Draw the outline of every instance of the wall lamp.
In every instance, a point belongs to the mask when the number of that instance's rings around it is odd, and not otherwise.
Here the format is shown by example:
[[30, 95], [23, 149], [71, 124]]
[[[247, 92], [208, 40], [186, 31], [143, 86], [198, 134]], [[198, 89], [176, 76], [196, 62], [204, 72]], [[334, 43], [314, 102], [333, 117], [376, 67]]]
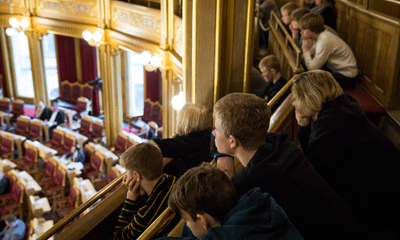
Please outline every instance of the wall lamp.
[[9, 19], [9, 24], [10, 24], [12, 28], [8, 28], [6, 29], [6, 33], [8, 36], [12, 36], [18, 32], [20, 31], [24, 31], [25, 29], [29, 27], [30, 24], [28, 20], [24, 18], [20, 22], [17, 18], [13, 17]]
[[151, 53], [147, 51], [145, 51], [141, 53], [140, 60], [143, 65], [144, 65], [145, 69], [145, 70], [149, 72], [154, 71], [158, 68], [162, 61], [162, 58], [156, 54], [152, 56], [151, 57]]
[[90, 43], [91, 41], [95, 43], [96, 44], [98, 44], [102, 38], [102, 33], [98, 32], [97, 31], [92, 34], [89, 30], [84, 30], [86, 31], [83, 31], [82, 35], [84, 39], [85, 40]]

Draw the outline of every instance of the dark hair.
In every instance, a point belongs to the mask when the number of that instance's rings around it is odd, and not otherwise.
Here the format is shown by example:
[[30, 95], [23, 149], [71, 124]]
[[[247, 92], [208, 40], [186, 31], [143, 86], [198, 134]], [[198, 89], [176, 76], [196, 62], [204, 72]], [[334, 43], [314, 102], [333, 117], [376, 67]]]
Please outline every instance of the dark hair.
[[310, 10], [307, 8], [302, 7], [304, 8], [299, 8], [293, 11], [290, 16], [291, 16], [292, 21], [296, 21], [298, 22], [305, 14], [310, 13]]
[[306, 13], [299, 21], [299, 27], [302, 29], [306, 29], [310, 30], [310, 31], [318, 34], [324, 31], [325, 29], [324, 21], [323, 17], [317, 14], [311, 13]]
[[231, 180], [221, 170], [211, 166], [209, 163], [203, 163], [202, 165], [188, 170], [176, 183], [172, 188], [168, 204], [172, 211], [176, 213], [182, 213], [181, 210], [186, 211], [193, 220], [197, 219], [196, 214], [201, 214], [206, 213], [217, 220], [222, 222], [230, 210], [237, 204], [238, 198], [235, 188]]

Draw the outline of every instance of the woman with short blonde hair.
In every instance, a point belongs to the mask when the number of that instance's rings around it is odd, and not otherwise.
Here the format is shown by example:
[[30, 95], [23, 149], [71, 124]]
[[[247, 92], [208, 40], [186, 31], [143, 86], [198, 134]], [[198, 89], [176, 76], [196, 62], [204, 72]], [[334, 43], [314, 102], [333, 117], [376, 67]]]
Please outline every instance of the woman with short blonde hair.
[[210, 152], [211, 129], [212, 123], [212, 116], [211, 111], [206, 109], [205, 107], [190, 103], [186, 103], [179, 112], [176, 120], [176, 136], [172, 138], [153, 140], [160, 148], [164, 158], [170, 158], [174, 159], [164, 167], [164, 173], [165, 173], [179, 177], [180, 176], [189, 169], [193, 167], [198, 166], [203, 162], [210, 162], [213, 158]]
[[179, 112], [177, 118], [177, 125], [176, 134], [181, 136], [197, 131], [205, 130], [211, 127], [212, 119], [211, 112], [204, 107], [200, 106], [190, 103], [186, 103]]
[[368, 235], [368, 231], [375, 232], [386, 230], [399, 232], [397, 227], [400, 222], [400, 170], [400, 154], [389, 138], [383, 133], [370, 121], [359, 106], [356, 100], [345, 94], [330, 73], [320, 70], [315, 70], [300, 74], [294, 77], [294, 82], [292, 87], [293, 99], [297, 121], [300, 126], [298, 136], [304, 153], [324, 180], [339, 194], [362, 224]]

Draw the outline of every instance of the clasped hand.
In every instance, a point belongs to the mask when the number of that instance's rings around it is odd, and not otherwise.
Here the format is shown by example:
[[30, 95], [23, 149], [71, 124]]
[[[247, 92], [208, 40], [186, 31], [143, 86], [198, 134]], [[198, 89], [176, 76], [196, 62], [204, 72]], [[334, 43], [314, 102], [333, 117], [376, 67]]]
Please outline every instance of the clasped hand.
[[145, 192], [140, 186], [141, 181], [136, 177], [131, 177], [133, 176], [128, 177], [126, 174], [123, 179], [123, 183], [127, 188], [128, 189], [127, 194], [127, 198], [133, 201], [135, 201], [137, 200], [139, 196], [141, 196], [145, 194]]
[[302, 46], [303, 52], [307, 52], [310, 51], [310, 50], [314, 45], [315, 44], [315, 40], [312, 38], [304, 38], [303, 36], [302, 42]]

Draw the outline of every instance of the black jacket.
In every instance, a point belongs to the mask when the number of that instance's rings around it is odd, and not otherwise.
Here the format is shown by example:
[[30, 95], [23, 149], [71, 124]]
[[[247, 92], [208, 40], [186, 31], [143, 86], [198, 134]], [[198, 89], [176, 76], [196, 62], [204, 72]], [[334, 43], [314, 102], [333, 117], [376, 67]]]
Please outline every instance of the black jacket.
[[266, 144], [259, 148], [246, 167], [232, 179], [239, 194], [244, 194], [255, 187], [260, 187], [263, 192], [269, 193], [286, 212], [290, 220], [302, 235], [306, 239], [363, 239], [361, 231], [361, 227], [357, 220], [347, 205], [319, 175], [299, 148], [290, 141], [287, 134], [279, 133], [275, 134], [269, 133], [266, 138]]
[[191, 168], [199, 165], [203, 162], [208, 162], [212, 161], [213, 157], [210, 152], [211, 128], [206, 130], [193, 132], [183, 136], [176, 136], [175, 138], [161, 139], [155, 139], [154, 141], [160, 148], [164, 157], [171, 158], [175, 159], [171, 164], [175, 167], [179, 168], [179, 173], [163, 171], [166, 173], [178, 176], [182, 174], [187, 170]]
[[354, 99], [346, 95], [342, 95], [332, 101], [325, 104], [319, 114], [317, 119], [308, 127], [299, 129], [299, 137], [303, 151], [319, 173], [346, 202], [361, 222], [368, 225], [384, 225], [395, 220], [399, 221], [400, 211], [400, 154], [391, 141], [373, 124], [367, 118]]

